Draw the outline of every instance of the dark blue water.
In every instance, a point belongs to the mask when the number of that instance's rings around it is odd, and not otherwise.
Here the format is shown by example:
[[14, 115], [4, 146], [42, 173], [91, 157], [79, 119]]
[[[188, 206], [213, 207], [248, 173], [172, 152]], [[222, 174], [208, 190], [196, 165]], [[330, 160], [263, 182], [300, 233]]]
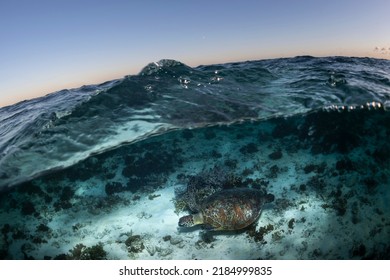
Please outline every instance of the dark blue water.
[[[390, 61], [368, 58], [334, 57], [319, 58], [305, 56], [299, 57], [191, 67], [173, 60], [163, 60], [147, 65], [139, 74], [97, 85], [62, 91], [0, 109], [0, 185], [2, 205], [0, 251], [1, 258], [78, 258], [68, 250], [87, 240], [78, 232], [78, 227], [88, 228], [96, 216], [111, 213], [115, 207], [127, 207], [142, 198], [154, 199], [155, 191], [181, 187], [181, 194], [196, 184], [196, 188], [230, 186], [260, 188], [274, 195], [276, 199], [261, 218], [257, 228], [250, 228], [239, 236], [256, 244], [253, 251], [212, 255], [212, 249], [223, 237], [202, 236], [196, 243], [172, 243], [173, 248], [162, 248], [158, 234], [152, 240], [149, 233], [140, 234], [148, 248], [135, 252], [121, 237], [113, 236], [118, 244], [126, 244], [130, 258], [207, 258], [328, 259], [386, 259], [390, 257], [390, 190]], [[169, 197], [161, 210], [174, 209], [178, 213], [191, 211], [191, 207], [180, 208], [180, 194], [174, 204]], [[109, 258], [122, 258], [102, 236], [101, 243]], [[139, 221], [165, 232], [160, 226], [146, 221], [156, 213], [142, 214]], [[189, 233], [176, 232], [176, 227], [165, 225], [166, 231], [173, 230], [172, 239]], [[29, 226], [14, 222], [15, 215], [29, 219]], [[58, 222], [57, 215], [71, 217], [71, 222]], [[187, 248], [190, 252], [196, 246], [198, 255], [178, 253]], [[326, 236], [330, 240], [326, 246], [321, 242]], [[234, 252], [233, 248], [227, 247], [227, 252]], [[106, 225], [111, 229], [117, 225]]]

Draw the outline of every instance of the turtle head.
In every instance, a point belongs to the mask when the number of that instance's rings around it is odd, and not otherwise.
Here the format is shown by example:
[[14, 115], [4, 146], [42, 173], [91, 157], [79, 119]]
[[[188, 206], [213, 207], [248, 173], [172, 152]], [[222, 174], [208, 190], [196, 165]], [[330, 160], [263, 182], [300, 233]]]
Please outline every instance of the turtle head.
[[179, 220], [178, 225], [181, 227], [191, 227], [198, 224], [202, 224], [203, 223], [203, 219], [201, 214], [199, 213], [197, 214], [189, 215], [181, 217]]

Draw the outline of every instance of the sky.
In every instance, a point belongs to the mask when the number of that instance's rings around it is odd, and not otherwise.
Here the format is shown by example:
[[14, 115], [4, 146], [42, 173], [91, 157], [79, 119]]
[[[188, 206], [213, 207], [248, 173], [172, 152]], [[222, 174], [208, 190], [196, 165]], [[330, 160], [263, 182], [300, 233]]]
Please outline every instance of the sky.
[[67, 88], [74, 88], [90, 84], [95, 84], [137, 73], [150, 62], [166, 58], [178, 60], [190, 66], [239, 61], [307, 55], [318, 56], [363, 56], [390, 59], [390, 0], [206, 0], [65, 0], [0, 0], [0, 107]]

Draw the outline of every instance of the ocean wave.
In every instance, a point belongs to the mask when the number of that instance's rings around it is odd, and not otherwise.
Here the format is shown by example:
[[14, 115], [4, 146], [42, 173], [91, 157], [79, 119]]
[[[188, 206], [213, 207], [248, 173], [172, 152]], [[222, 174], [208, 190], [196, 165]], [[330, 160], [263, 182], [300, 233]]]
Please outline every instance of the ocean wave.
[[51, 170], [65, 168], [93, 155], [173, 130], [210, 126], [291, 116], [324, 110], [332, 111], [384, 109], [389, 108], [390, 92], [390, 62], [385, 60], [362, 58], [338, 57], [318, 58], [307, 56], [293, 58], [265, 60], [202, 66], [192, 68], [180, 62], [172, 60], [163, 60], [147, 65], [139, 74], [126, 77], [99, 85], [85, 86], [78, 89], [66, 90], [4, 108], [0, 108], [0, 154], [0, 189], [25, 181]]

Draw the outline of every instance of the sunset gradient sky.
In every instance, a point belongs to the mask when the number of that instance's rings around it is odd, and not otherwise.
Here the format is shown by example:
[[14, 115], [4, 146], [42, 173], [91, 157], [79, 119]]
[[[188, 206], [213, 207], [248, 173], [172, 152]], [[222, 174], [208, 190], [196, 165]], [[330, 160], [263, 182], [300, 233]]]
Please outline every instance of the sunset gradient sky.
[[68, 0], [64, 1], [50, 0], [0, 0], [0, 107], [63, 89], [98, 83], [139, 72], [147, 63], [165, 58], [175, 59], [192, 66], [225, 62], [306, 55], [319, 56], [364, 56], [390, 59], [390, 0], [384, 0], [239, 0], [209, 1], [163, 0]]

